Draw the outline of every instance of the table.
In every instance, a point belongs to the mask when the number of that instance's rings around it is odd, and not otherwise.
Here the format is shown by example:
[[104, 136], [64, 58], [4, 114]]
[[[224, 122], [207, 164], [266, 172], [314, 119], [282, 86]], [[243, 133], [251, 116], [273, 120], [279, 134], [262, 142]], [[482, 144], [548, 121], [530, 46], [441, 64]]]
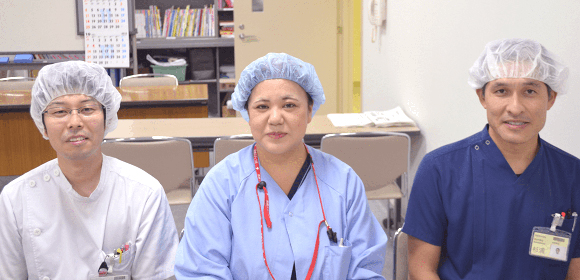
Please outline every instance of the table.
[[[106, 139], [146, 137], [159, 136], [178, 137], [187, 138], [192, 142], [192, 146], [195, 151], [208, 151], [212, 150], [214, 141], [219, 137], [251, 133], [248, 123], [241, 117], [234, 118], [206, 118], [196, 119], [192, 118], [172, 119], [142, 119], [136, 120], [128, 119], [120, 120], [117, 129], [106, 136]], [[325, 115], [315, 115], [308, 126], [304, 140], [306, 144], [313, 146], [319, 146], [321, 138], [326, 134], [339, 133], [369, 132], [373, 131], [394, 132], [412, 133], [421, 131], [417, 126], [380, 128], [378, 127], [335, 127]]]
[[[29, 113], [31, 96], [29, 90], [9, 90], [0, 92], [0, 176], [9, 176], [20, 175], [56, 157], [55, 152], [48, 141], [44, 140], [31, 118]], [[118, 113], [119, 119], [172, 118], [208, 118], [207, 104], [208, 100], [207, 84], [188, 84], [190, 85], [168, 86], [126, 87], [118, 89], [122, 97], [121, 107]], [[209, 154], [205, 153], [194, 153], [195, 160], [201, 164], [209, 164]]]

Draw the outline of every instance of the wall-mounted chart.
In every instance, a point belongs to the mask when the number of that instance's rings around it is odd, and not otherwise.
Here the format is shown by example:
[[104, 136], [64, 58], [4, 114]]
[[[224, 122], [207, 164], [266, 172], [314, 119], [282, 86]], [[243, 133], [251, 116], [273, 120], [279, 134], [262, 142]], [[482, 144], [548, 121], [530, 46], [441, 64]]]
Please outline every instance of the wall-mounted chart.
[[85, 61], [97, 64], [107, 68], [116, 68], [129, 67], [130, 63], [129, 56], [130, 43], [129, 38], [128, 10], [127, 0], [84, 0], [83, 4], [84, 22], [85, 46]]

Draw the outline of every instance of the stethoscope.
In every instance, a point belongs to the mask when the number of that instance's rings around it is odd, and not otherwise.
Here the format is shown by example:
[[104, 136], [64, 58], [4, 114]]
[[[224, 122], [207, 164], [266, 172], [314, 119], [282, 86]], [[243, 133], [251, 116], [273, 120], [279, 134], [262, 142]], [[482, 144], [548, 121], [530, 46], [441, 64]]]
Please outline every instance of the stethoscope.
[[[261, 180], [261, 176], [257, 152], [256, 143], [253, 150], [254, 160], [258, 182], [259, 182], [256, 186], [256, 193], [259, 204], [261, 227], [261, 237], [263, 254], [264, 262], [271, 277], [275, 280], [275, 279], [267, 263], [264, 243], [263, 224], [261, 204], [258, 189], [263, 190], [265, 199], [264, 210], [264, 217], [268, 228], [272, 228], [269, 212], [269, 203], [268, 192], [266, 186], [266, 182]], [[337, 237], [336, 232], [333, 231], [326, 220], [324, 210], [316, 177], [313, 161], [311, 161], [311, 165], [313, 172], [317, 188], [321, 208], [323, 216], [323, 220], [319, 223], [316, 242], [312, 260], [306, 278], [307, 280], [311, 278], [318, 254], [320, 224], [325, 223], [327, 230], [327, 234], [330, 241], [337, 242]], [[304, 146], [309, 156], [310, 155], [305, 144]]]

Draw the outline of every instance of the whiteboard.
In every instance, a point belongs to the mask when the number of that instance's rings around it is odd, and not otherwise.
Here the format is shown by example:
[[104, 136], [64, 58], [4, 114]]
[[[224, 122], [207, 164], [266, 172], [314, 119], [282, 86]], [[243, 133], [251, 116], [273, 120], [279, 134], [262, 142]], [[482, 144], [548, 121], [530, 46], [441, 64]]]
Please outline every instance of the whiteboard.
[[0, 0], [0, 39], [0, 53], [9, 52], [26, 52], [24, 53], [59, 51], [57, 52], [74, 51], [84, 51], [84, 36], [77, 34], [77, 17], [75, 1], [65, 0], [53, 0], [49, 1], [35, 0]]

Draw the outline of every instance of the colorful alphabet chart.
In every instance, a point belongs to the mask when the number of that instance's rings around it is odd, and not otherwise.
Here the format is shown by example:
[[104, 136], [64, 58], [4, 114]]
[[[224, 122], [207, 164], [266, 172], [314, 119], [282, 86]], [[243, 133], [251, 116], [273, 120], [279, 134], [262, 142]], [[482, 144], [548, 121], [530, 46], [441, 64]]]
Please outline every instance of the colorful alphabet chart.
[[128, 21], [128, 7], [127, 0], [84, 0], [83, 5], [85, 29], [85, 58], [86, 62], [95, 63], [107, 68], [126, 68], [130, 67], [129, 54], [130, 47]]

